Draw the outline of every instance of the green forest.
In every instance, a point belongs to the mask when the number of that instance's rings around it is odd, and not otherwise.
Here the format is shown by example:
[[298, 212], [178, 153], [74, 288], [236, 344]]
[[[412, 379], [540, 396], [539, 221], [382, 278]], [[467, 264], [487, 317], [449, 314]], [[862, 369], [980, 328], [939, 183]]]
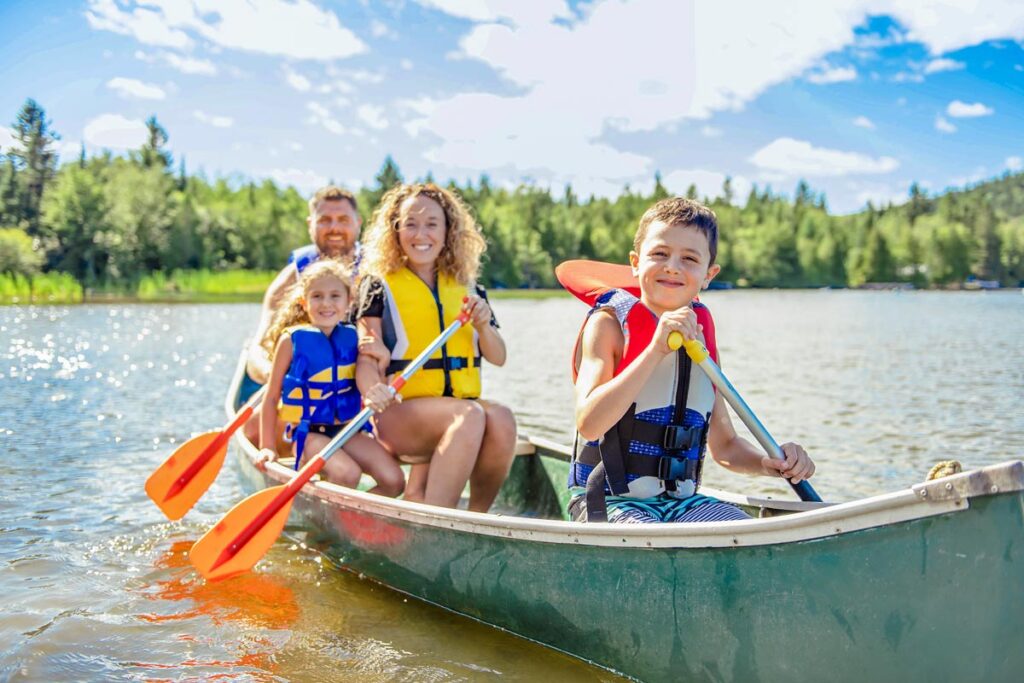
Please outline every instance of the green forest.
[[[0, 156], [0, 301], [32, 294], [37, 301], [71, 290], [79, 296], [142, 296], [181, 287], [220, 290], [222, 294], [257, 292], [284, 263], [290, 250], [306, 242], [306, 200], [293, 188], [262, 182], [216, 179], [188, 172], [185, 158], [173, 159], [167, 148], [169, 135], [154, 116], [147, 121], [148, 138], [141, 148], [119, 157], [106, 152], [58, 164], [56, 147], [59, 136], [40, 104], [28, 99], [11, 125], [15, 143]], [[756, 186], [745, 199], [735, 197], [728, 178], [717, 198], [699, 197], [717, 212], [721, 231], [719, 279], [744, 287], [857, 287], [872, 283], [908, 283], [916, 287], [957, 287], [970, 280], [985, 280], [1018, 287], [1024, 279], [1024, 173], [1018, 173], [934, 197], [912, 185], [906, 203], [868, 208], [854, 215], [829, 215], [826, 198], [801, 181], [790, 198]], [[538, 187], [496, 188], [486, 177], [452, 185], [473, 209], [489, 242], [482, 282], [492, 288], [555, 288], [553, 267], [563, 260], [579, 257], [624, 263], [639, 216], [652, 202], [669, 195], [657, 175], [651, 195], [624, 188], [618, 198], [578, 197], [569, 186], [559, 195]], [[372, 186], [358, 191], [360, 210], [366, 220], [384, 191], [403, 179], [398, 165], [388, 156]], [[698, 198], [692, 185], [687, 195]]]

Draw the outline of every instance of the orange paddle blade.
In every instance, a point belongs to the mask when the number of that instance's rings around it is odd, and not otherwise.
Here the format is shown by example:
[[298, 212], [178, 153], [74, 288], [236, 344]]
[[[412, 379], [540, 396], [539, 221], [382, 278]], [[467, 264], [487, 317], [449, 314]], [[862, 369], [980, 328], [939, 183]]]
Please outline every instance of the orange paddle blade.
[[600, 294], [609, 289], [623, 289], [639, 296], [639, 284], [629, 265], [617, 264], [586, 260], [571, 260], [561, 263], [554, 271], [560, 284], [578, 298], [592, 305]]
[[[220, 470], [226, 455], [228, 439], [223, 437], [221, 429], [204, 433], [190, 439], [177, 448], [147, 480], [145, 486], [146, 493], [170, 520], [177, 520], [187, 513], [210, 486]], [[205, 459], [201, 466], [195, 467]]]
[[250, 539], [232, 552], [231, 545], [260, 515], [284, 490], [287, 486], [275, 486], [257, 492], [236, 505], [213, 527], [193, 545], [189, 555], [191, 563], [208, 581], [220, 580], [246, 572], [258, 562], [279, 536], [287, 520], [291, 505], [291, 498], [272, 516], [256, 530]]

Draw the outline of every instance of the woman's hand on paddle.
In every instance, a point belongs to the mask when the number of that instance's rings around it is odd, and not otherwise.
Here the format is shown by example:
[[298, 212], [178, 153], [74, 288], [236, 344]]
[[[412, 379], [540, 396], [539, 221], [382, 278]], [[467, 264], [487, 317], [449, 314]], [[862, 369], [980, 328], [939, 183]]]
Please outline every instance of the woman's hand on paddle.
[[815, 464], [801, 445], [790, 442], [780, 445], [786, 460], [781, 460], [765, 456], [762, 460], [762, 466], [766, 474], [785, 477], [795, 485], [809, 478], [815, 473]]
[[683, 307], [672, 311], [669, 311], [661, 315], [650, 345], [660, 353], [665, 354], [675, 351], [668, 344], [668, 337], [673, 332], [679, 332], [687, 340], [697, 339], [702, 327], [697, 322], [697, 316], [690, 307]]
[[470, 295], [465, 298], [463, 309], [469, 314], [471, 323], [474, 327], [479, 328], [489, 325], [492, 318], [492, 314], [491, 309], [487, 301], [478, 295]]
[[363, 396], [364, 405], [368, 406], [376, 413], [382, 412], [393, 403], [401, 402], [401, 394], [393, 393], [389, 385], [382, 383], [377, 383], [365, 392]]
[[265, 472], [267, 463], [276, 461], [278, 458], [278, 454], [272, 449], [266, 448], [262, 448], [259, 453], [255, 462], [256, 468]]

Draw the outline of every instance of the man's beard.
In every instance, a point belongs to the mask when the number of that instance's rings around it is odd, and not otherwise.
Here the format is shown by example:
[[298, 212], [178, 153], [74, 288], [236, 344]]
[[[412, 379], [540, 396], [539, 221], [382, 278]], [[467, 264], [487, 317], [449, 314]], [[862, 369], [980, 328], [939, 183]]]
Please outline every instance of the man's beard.
[[321, 254], [329, 258], [339, 258], [344, 259], [350, 257], [353, 251], [353, 242], [344, 239], [340, 242], [330, 242], [325, 238], [316, 243], [317, 248]]

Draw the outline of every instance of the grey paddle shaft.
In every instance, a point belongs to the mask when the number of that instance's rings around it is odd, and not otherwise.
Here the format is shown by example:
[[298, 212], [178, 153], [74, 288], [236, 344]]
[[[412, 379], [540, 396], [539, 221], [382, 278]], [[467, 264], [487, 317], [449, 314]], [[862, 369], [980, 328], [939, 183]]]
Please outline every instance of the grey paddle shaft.
[[[413, 374], [419, 370], [440, 347], [444, 345], [453, 334], [468, 321], [468, 316], [463, 312], [426, 348], [412, 361], [405, 368], [391, 383], [389, 388], [393, 396], [401, 389]], [[363, 427], [373, 414], [372, 408], [366, 406], [323, 449], [317, 456], [326, 461]]]

